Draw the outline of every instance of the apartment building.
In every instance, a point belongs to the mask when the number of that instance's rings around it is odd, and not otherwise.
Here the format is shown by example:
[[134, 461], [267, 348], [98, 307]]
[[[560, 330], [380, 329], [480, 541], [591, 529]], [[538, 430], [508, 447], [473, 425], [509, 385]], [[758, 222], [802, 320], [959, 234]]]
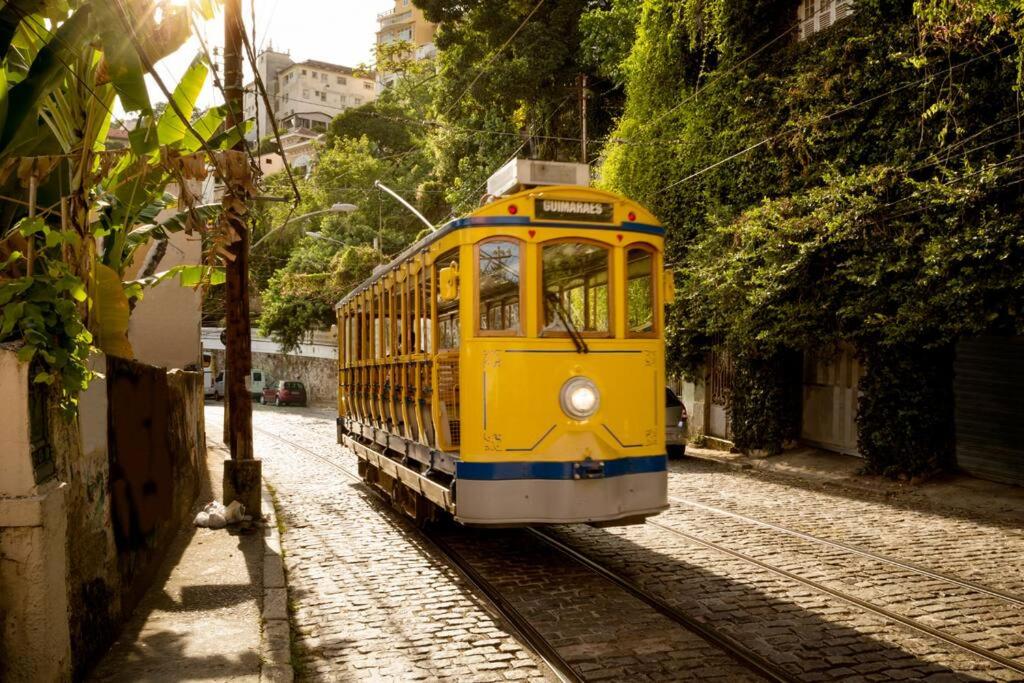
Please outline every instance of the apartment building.
[[[437, 53], [433, 41], [436, 30], [436, 25], [426, 20], [421, 10], [412, 5], [411, 0], [394, 0], [394, 8], [378, 14], [379, 29], [377, 33], [377, 44], [380, 46], [401, 41], [411, 43], [414, 47], [416, 60], [430, 59]], [[397, 74], [380, 73], [381, 83], [386, 86], [394, 82]]]
[[348, 108], [357, 107], [374, 100], [377, 94], [375, 74], [359, 72], [353, 68], [316, 60], [296, 62], [288, 54], [268, 49], [257, 57], [257, 69], [270, 97], [271, 111], [267, 110], [253, 82], [245, 89], [245, 116], [256, 120], [257, 124], [249, 136], [250, 141], [256, 141], [257, 133], [262, 136], [272, 132], [275, 120], [279, 129], [288, 130], [299, 128], [323, 132], [333, 118]]

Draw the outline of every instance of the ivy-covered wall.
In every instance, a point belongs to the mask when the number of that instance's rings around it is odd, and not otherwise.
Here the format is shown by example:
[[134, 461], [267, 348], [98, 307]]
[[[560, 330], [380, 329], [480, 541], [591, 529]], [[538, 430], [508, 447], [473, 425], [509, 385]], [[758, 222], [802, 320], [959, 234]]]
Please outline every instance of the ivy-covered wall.
[[673, 370], [693, 373], [716, 339], [731, 351], [736, 371], [732, 422], [736, 443], [775, 452], [799, 424], [799, 409], [793, 411], [793, 356], [846, 341], [854, 343], [867, 370], [858, 421], [860, 449], [874, 471], [891, 475], [928, 473], [952, 464], [952, 348], [960, 337], [984, 333], [1020, 333], [1024, 328], [1024, 237], [1020, 180], [1024, 156], [1019, 92], [1021, 16], [1019, 2], [996, 0], [972, 4], [955, 0], [857, 0], [855, 15], [808, 39], [798, 40], [796, 0], [648, 0], [614, 4], [635, 8], [636, 41], [621, 66], [627, 94], [624, 113], [604, 152], [603, 183], [648, 204], [669, 226], [668, 260], [678, 269], [680, 297], [669, 317], [669, 359]]

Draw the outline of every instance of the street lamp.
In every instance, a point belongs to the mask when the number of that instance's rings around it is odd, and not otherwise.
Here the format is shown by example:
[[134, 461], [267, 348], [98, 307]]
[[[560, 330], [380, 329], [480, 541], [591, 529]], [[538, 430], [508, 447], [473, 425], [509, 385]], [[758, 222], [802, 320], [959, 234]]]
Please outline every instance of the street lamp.
[[328, 209], [316, 211], [295, 217], [287, 221], [283, 224], [273, 229], [252, 245], [251, 250], [256, 248], [270, 237], [288, 226], [315, 216], [330, 214], [352, 213], [358, 209], [356, 205], [345, 203], [335, 203]]
[[324, 241], [343, 246], [346, 246], [345, 243], [325, 236], [319, 232], [306, 232], [305, 235], [316, 240]]

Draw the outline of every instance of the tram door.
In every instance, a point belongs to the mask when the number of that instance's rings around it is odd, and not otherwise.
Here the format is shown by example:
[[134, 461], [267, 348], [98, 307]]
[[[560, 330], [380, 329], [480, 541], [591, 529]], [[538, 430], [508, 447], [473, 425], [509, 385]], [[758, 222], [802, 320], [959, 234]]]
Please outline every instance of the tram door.
[[723, 349], [715, 348], [710, 352], [708, 368], [708, 382], [709, 394], [707, 423], [707, 435], [726, 440], [731, 439], [730, 398], [733, 373], [733, 367], [728, 352]]

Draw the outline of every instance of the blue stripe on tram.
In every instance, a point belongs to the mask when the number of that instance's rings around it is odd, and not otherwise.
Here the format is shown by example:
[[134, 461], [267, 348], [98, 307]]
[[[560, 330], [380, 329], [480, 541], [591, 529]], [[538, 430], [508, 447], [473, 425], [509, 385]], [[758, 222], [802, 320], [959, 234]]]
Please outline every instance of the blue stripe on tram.
[[[457, 461], [456, 466], [456, 479], [471, 480], [523, 480], [532, 479], [553, 480], [574, 479], [574, 462], [477, 462]], [[667, 455], [657, 455], [604, 460], [604, 478], [635, 474], [663, 472], [667, 471]]]

